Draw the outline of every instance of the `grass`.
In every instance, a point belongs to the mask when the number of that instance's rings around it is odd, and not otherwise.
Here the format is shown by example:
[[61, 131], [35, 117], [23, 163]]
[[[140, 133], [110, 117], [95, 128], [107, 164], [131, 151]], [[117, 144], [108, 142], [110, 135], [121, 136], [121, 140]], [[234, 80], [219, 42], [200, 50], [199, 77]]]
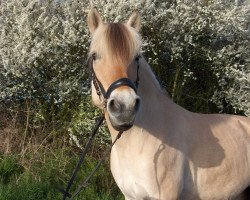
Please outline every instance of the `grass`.
[[[62, 195], [58, 190], [59, 186], [65, 188], [67, 181], [68, 181], [75, 166], [78, 161], [78, 155], [74, 154], [72, 150], [61, 149], [59, 150], [27, 153], [24, 155], [16, 154], [18, 155], [0, 155], [0, 200], [56, 200], [62, 199]], [[111, 175], [108, 162], [106, 161], [96, 174], [91, 180], [87, 188], [83, 189], [76, 199], [77, 200], [123, 200], [123, 197], [116, 185]], [[79, 172], [71, 191], [72, 193], [80, 181], [84, 179], [87, 175], [94, 167], [97, 162], [97, 160], [92, 157], [88, 157], [84, 165]]]

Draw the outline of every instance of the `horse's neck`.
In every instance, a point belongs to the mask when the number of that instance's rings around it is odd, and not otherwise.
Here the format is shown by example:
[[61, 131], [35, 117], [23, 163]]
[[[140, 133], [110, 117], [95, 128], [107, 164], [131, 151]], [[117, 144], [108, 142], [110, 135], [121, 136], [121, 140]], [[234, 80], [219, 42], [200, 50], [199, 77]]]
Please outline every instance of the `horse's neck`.
[[156, 111], [160, 109], [163, 113], [165, 109], [177, 109], [180, 107], [174, 103], [169, 97], [166, 91], [162, 88], [151, 68], [147, 62], [143, 59], [142, 58], [139, 75], [140, 77], [140, 81], [138, 89], [138, 94], [141, 98], [142, 102], [142, 108], [143, 106], [147, 108], [146, 111], [150, 114], [160, 114]]
[[138, 94], [141, 98], [142, 100], [142, 104], [141, 113], [139, 113], [138, 117], [143, 119], [142, 121], [148, 120], [154, 125], [159, 122], [160, 123], [167, 120], [171, 118], [178, 113], [179, 113], [185, 110], [179, 106], [172, 101], [165, 90], [163, 89], [158, 81], [155, 76], [147, 62], [143, 59], [142, 62], [142, 70], [140, 74], [140, 79], [141, 81], [139, 85]]
[[138, 91], [141, 98], [144, 99], [148, 97], [152, 97], [156, 95], [157, 94], [162, 94], [166, 92], [163, 90], [162, 90], [161, 86], [155, 76], [151, 69], [151, 68], [144, 58], [142, 58], [140, 62], [140, 66], [139, 75], [140, 79]]

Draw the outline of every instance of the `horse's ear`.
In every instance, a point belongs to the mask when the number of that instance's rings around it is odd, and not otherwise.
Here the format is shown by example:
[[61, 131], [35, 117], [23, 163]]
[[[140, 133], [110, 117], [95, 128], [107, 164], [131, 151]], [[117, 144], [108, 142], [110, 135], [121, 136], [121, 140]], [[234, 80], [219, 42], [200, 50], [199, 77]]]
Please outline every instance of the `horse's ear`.
[[134, 28], [138, 31], [140, 30], [141, 24], [141, 18], [139, 13], [136, 9], [132, 14], [127, 22], [127, 26], [128, 25]]
[[92, 33], [103, 23], [99, 13], [98, 12], [96, 8], [93, 8], [89, 11], [88, 16], [88, 26], [91, 33]]

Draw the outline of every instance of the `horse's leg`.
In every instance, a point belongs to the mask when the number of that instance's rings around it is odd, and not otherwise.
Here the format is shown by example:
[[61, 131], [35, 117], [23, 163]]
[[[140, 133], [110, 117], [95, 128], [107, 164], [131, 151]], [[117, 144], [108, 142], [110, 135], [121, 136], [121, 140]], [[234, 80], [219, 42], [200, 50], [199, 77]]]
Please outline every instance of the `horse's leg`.
[[250, 186], [244, 190], [237, 198], [234, 199], [236, 200], [250, 200]]

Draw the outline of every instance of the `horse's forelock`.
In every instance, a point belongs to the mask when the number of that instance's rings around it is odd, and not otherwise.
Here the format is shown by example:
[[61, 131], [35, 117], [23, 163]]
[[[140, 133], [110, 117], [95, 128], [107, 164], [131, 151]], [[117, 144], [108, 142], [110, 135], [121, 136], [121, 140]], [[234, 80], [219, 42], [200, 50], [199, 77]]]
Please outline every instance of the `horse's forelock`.
[[[96, 47], [94, 48], [99, 49], [99, 50], [101, 54], [105, 54], [107, 57], [112, 58], [113, 62], [121, 62], [125, 64], [126, 63], [132, 60], [135, 55], [140, 49], [140, 44], [141, 42], [139, 36], [135, 31], [131, 29], [131, 31], [125, 24], [119, 23], [110, 23], [106, 25], [108, 26], [103, 27], [100, 31], [95, 37], [97, 37], [95, 40], [94, 44], [91, 44]], [[104, 40], [99, 39], [97, 39], [104, 36]]]
[[114, 55], [116, 59], [122, 61], [126, 61], [130, 60], [133, 55], [132, 55], [134, 52], [135, 46], [132, 36], [128, 30], [123, 24], [117, 23], [110, 23], [107, 29], [106, 36], [107, 43], [109, 51], [113, 58]]

